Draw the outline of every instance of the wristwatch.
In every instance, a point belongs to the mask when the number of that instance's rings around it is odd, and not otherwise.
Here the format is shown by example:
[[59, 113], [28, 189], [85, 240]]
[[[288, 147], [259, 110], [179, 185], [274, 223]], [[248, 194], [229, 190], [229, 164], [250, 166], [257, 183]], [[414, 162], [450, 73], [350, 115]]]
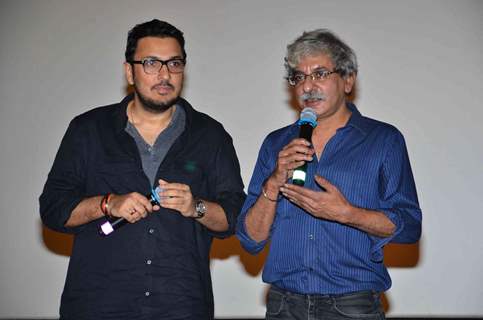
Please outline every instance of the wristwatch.
[[196, 219], [199, 219], [205, 216], [207, 209], [205, 204], [203, 200], [199, 199], [196, 199], [195, 202], [195, 214], [197, 214], [193, 217]]

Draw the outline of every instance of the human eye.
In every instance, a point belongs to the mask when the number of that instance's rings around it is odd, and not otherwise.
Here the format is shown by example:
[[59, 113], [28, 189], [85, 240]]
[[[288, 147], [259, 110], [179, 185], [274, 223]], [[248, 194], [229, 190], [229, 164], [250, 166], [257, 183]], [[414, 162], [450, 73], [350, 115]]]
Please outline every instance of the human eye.
[[158, 65], [159, 63], [159, 61], [155, 59], [149, 58], [145, 58], [147, 59], [143, 59], [143, 65], [146, 67], [153, 67]]
[[326, 79], [330, 74], [330, 72], [329, 71], [324, 69], [319, 69], [321, 70], [317, 70], [312, 73], [314, 78], [318, 80], [321, 79]]
[[143, 64], [144, 67], [147, 68], [151, 69], [155, 68], [159, 65], [159, 61], [155, 59], [149, 58], [147, 58], [142, 60]]
[[292, 78], [295, 83], [299, 83], [304, 81], [305, 77], [305, 75], [301, 73], [295, 73]]
[[172, 67], [178, 68], [183, 66], [184, 64], [182, 59], [173, 59], [169, 61], [168, 60], [168, 64]]

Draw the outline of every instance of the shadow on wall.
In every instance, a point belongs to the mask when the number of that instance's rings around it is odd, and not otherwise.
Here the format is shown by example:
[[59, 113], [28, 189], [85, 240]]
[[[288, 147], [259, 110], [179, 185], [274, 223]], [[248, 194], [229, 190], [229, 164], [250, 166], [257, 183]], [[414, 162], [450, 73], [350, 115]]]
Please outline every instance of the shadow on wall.
[[[238, 239], [234, 236], [222, 240], [214, 239], [210, 255], [210, 259], [217, 259], [222, 260], [227, 259], [232, 256], [238, 256], [240, 261], [248, 275], [252, 277], [256, 277], [261, 273], [269, 251], [269, 246], [267, 246], [257, 255], [252, 255], [246, 252], [242, 247]], [[384, 252], [384, 262], [387, 267], [410, 268], [418, 265], [420, 254], [420, 242], [413, 244], [390, 244], [385, 247]], [[72, 251], [73, 239], [73, 235], [61, 233], [51, 230], [43, 226], [39, 219], [39, 227], [41, 230], [43, 243], [48, 250], [56, 254], [64, 256], [70, 256]], [[384, 310], [387, 312], [391, 309], [391, 303], [386, 294], [382, 294], [381, 298]]]
[[211, 249], [210, 255], [210, 259], [219, 259], [221, 260], [229, 258], [231, 256], [238, 256], [241, 264], [242, 264], [245, 270], [250, 276], [255, 277], [259, 275], [263, 269], [263, 267], [267, 257], [269, 249], [269, 245], [265, 246], [265, 247], [261, 252], [256, 255], [252, 255], [243, 249], [239, 241], [234, 235], [230, 237], [222, 240], [218, 239], [214, 239]]
[[72, 252], [73, 240], [73, 235], [57, 232], [50, 229], [43, 225], [39, 219], [39, 228], [41, 229], [42, 239], [45, 246], [50, 252], [60, 255], [65, 256], [70, 256]]
[[[212, 259], [226, 259], [232, 256], [238, 256], [241, 263], [248, 274], [253, 277], [257, 276], [262, 272], [264, 264], [268, 254], [269, 246], [266, 246], [258, 255], [254, 256], [245, 251], [236, 237], [234, 236], [223, 240], [217, 239], [213, 241], [210, 257]], [[420, 242], [413, 244], [390, 244], [385, 247], [384, 252], [384, 262], [387, 267], [410, 268], [417, 266], [420, 255]], [[391, 307], [390, 301], [386, 295], [382, 293], [381, 298], [385, 312], [389, 311]]]

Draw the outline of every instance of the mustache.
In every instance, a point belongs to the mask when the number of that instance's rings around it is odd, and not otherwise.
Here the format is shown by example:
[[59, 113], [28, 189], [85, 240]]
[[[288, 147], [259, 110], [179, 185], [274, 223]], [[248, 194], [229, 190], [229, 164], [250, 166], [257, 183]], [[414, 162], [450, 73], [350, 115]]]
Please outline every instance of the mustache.
[[300, 96], [299, 99], [301, 102], [305, 102], [308, 100], [320, 100], [324, 101], [328, 98], [322, 93], [317, 91], [313, 91], [311, 92], [305, 93]]
[[152, 89], [154, 89], [159, 86], [163, 86], [163, 87], [167, 86], [174, 90], [175, 89], [174, 85], [172, 85], [169, 81], [165, 80], [163, 81], [162, 81], [152, 87]]

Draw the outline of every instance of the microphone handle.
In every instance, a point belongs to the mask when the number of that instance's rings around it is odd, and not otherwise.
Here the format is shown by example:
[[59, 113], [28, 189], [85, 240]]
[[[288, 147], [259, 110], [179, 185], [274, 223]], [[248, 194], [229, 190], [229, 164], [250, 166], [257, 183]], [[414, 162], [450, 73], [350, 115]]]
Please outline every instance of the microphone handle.
[[304, 124], [300, 125], [299, 137], [302, 138], [303, 138], [311, 143], [311, 141], [312, 133], [314, 128], [311, 124], [307, 123], [302, 123]]
[[[307, 165], [306, 161], [304, 164], [294, 170], [293, 174], [292, 183], [296, 185], [303, 186], [304, 186], [306, 178]], [[313, 126], [309, 123], [304, 123], [300, 125], [300, 127], [299, 138], [303, 138], [311, 143], [311, 139], [313, 130]]]

